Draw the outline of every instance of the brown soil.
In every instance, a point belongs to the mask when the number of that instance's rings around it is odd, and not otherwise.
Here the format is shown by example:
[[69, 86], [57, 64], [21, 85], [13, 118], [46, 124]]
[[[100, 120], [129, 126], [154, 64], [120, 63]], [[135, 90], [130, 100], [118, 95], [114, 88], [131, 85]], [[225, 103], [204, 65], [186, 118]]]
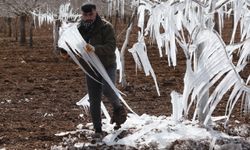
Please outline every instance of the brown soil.
[[[84, 74], [78, 66], [71, 61], [67, 61], [63, 60], [53, 53], [52, 39], [51, 36], [41, 36], [34, 38], [34, 47], [30, 48], [27, 46], [20, 47], [14, 39], [10, 38], [1, 38], [0, 45], [0, 125], [0, 148], [15, 149], [48, 149], [62, 141], [61, 137], [54, 136], [56, 133], [75, 130], [77, 125], [81, 123], [84, 124], [90, 121], [87, 115], [83, 119], [78, 115], [84, 112], [76, 103], [79, 100], [86, 94], [86, 87]], [[170, 92], [174, 90], [182, 93], [183, 85], [183, 78], [185, 70], [185, 57], [179, 50], [177, 67], [169, 67], [166, 57], [160, 58], [158, 52], [157, 47], [148, 45], [149, 56], [159, 84], [161, 96], [158, 96], [151, 76], [146, 77], [142, 71], [135, 72], [135, 65], [131, 56], [127, 51], [126, 56], [126, 70], [128, 86], [124, 88], [118, 85], [119, 89], [128, 95], [124, 98], [131, 107], [139, 114], [147, 113], [153, 115], [170, 115], [172, 110], [170, 96]], [[236, 108], [231, 119], [236, 119], [242, 122], [247, 122], [245, 117], [240, 117], [240, 108]], [[226, 102], [222, 102], [214, 115], [223, 115]], [[249, 75], [250, 69], [243, 74]], [[123, 43], [118, 43], [119, 48]]]

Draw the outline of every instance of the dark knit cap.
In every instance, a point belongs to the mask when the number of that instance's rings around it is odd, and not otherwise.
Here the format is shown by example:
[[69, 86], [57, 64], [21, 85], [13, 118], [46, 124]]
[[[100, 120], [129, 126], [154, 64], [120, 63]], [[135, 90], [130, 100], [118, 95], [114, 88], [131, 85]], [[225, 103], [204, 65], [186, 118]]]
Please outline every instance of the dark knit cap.
[[91, 10], [96, 10], [96, 5], [94, 3], [88, 2], [86, 3], [81, 6], [81, 10], [86, 13], [91, 12], [93, 11]]

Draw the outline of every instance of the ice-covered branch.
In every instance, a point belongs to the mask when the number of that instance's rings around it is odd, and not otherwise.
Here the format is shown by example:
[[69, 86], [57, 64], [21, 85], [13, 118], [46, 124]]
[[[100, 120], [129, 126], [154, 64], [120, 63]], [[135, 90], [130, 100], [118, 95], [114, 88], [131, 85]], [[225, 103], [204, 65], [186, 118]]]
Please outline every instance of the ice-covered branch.
[[143, 69], [146, 75], [147, 76], [151, 74], [155, 83], [156, 89], [159, 96], [160, 96], [160, 93], [158, 85], [156, 78], [156, 76], [152, 67], [149, 61], [147, 53], [146, 45], [144, 41], [143, 36], [139, 34], [139, 42], [135, 43], [131, 49], [129, 49], [129, 51], [132, 55], [135, 61], [137, 67], [140, 69], [143, 67]]
[[[214, 32], [209, 30], [203, 29], [198, 29], [198, 30], [193, 37], [193, 47], [196, 47], [194, 51], [200, 51], [201, 52], [200, 56], [197, 61], [197, 69], [192, 70], [192, 65], [191, 60], [187, 60], [187, 69], [184, 80], [184, 91], [183, 98], [184, 98], [186, 114], [191, 106], [196, 99], [198, 104], [200, 100], [199, 98], [204, 94], [213, 86], [217, 83], [218, 84], [207, 100], [205, 109], [210, 105], [209, 111], [204, 124], [206, 124], [212, 113], [222, 98], [224, 94], [232, 88], [233, 89], [228, 100], [228, 112], [226, 114], [228, 119], [234, 107], [241, 95], [250, 94], [250, 89], [240, 76], [239, 73], [244, 67], [244, 65], [238, 66], [234, 66], [226, 50], [226, 46], [221, 38]], [[187, 107], [188, 98], [191, 94], [191, 102], [189, 103], [189, 107]], [[249, 99], [246, 97], [242, 100], [248, 103]], [[198, 46], [202, 44], [202, 47]], [[194, 59], [194, 56], [190, 57]]]
[[131, 17], [130, 23], [126, 31], [126, 34], [124, 42], [121, 49], [121, 58], [120, 56], [121, 62], [121, 69], [122, 69], [120, 73], [120, 78], [119, 82], [121, 82], [123, 87], [126, 87], [127, 83], [126, 81], [125, 66], [125, 51], [127, 47], [129, 41], [129, 37], [132, 30], [133, 22], [135, 17], [136, 9], [134, 9], [134, 10]]

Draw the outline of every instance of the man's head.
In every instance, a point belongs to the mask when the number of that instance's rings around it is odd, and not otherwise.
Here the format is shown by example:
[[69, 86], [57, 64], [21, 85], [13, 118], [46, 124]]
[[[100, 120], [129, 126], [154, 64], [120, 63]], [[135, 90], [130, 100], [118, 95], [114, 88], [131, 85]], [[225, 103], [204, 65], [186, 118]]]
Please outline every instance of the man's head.
[[95, 20], [97, 15], [96, 6], [95, 4], [91, 3], [88, 2], [81, 6], [82, 14], [82, 20], [87, 23], [93, 23]]

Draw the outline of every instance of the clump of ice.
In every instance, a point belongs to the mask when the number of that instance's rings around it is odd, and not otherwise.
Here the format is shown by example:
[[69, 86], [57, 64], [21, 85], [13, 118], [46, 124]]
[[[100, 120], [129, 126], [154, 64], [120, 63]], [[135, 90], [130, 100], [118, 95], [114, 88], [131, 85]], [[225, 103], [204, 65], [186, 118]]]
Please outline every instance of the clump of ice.
[[[162, 149], [171, 147], [173, 144], [175, 147], [175, 142], [178, 141], [183, 142], [181, 146], [187, 147], [191, 145], [196, 146], [197, 143], [207, 147], [206, 148], [210, 147], [210, 149], [218, 149], [233, 144], [237, 147], [238, 146], [247, 147], [245, 140], [238, 136], [230, 136], [225, 133], [213, 130], [208, 130], [200, 126], [198, 122], [186, 120], [181, 121], [177, 122], [171, 117], [161, 116], [152, 116], [145, 114], [140, 116], [130, 113], [129, 112], [126, 122], [122, 125], [120, 129], [115, 131], [113, 130], [114, 124], [110, 124], [109, 119], [103, 119], [102, 122], [103, 126], [103, 130], [108, 133], [103, 139], [102, 144], [115, 147], [119, 145], [123, 145], [126, 147], [133, 147], [137, 149], [149, 148]], [[83, 133], [85, 137], [90, 138], [94, 132], [92, 123], [88, 123], [83, 127], [81, 123], [82, 130], [78, 128], [76, 131], [62, 132], [55, 135], [59, 136], [67, 136], [75, 134]], [[82, 142], [78, 140], [75, 140], [74, 146], [78, 148], [85, 147], [92, 144], [87, 141]], [[243, 141], [242, 145], [237, 144], [240, 142], [231, 142], [234, 141], [242, 141]], [[224, 140], [224, 145], [219, 144], [217, 143]]]

